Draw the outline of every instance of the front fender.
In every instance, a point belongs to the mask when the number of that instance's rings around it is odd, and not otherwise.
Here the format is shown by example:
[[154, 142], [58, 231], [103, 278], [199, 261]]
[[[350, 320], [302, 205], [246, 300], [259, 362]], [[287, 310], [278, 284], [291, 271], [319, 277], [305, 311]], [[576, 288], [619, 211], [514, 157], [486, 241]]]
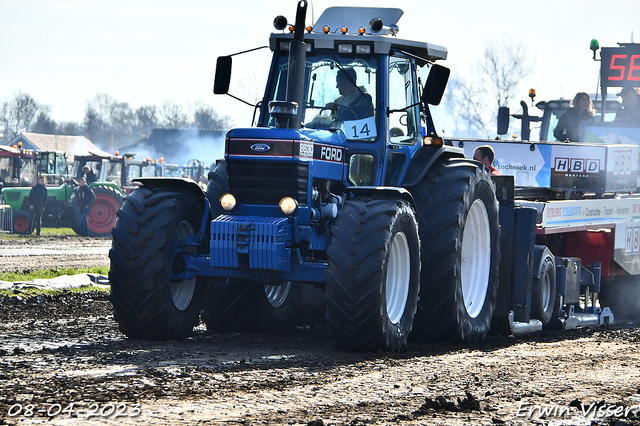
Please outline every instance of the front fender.
[[405, 200], [410, 203], [411, 206], [415, 208], [415, 203], [412, 194], [404, 188], [394, 187], [359, 186], [351, 186], [346, 188], [344, 191], [352, 196], [380, 196], [386, 198], [399, 198]]
[[426, 173], [439, 158], [465, 158], [464, 149], [451, 146], [444, 145], [437, 148], [426, 146], [421, 147], [413, 157], [402, 183], [402, 187], [409, 187], [414, 186], [420, 182]]
[[184, 190], [203, 202], [203, 206], [205, 207], [205, 214], [203, 218], [203, 224], [211, 220], [211, 210], [209, 202], [203, 190], [196, 182], [191, 179], [181, 178], [159, 177], [144, 177], [140, 178], [135, 178], [131, 181], [141, 184], [144, 187], [151, 189], [158, 188], [169, 188], [173, 190]]

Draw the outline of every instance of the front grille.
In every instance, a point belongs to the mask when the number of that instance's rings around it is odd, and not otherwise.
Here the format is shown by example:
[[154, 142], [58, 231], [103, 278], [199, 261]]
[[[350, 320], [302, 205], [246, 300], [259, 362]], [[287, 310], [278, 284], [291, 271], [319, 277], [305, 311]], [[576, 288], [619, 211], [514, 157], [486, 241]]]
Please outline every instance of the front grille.
[[307, 200], [308, 176], [308, 164], [300, 163], [276, 161], [247, 161], [229, 160], [227, 164], [228, 179], [231, 193], [235, 196], [240, 204], [277, 205], [283, 197], [288, 196], [295, 198], [301, 206], [306, 206]]

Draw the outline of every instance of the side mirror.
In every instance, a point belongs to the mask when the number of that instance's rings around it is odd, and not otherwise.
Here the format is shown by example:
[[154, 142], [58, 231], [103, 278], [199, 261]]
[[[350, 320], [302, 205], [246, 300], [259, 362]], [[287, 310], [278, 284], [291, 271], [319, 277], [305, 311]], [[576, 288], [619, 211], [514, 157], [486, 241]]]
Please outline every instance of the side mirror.
[[509, 118], [510, 116], [509, 111], [509, 107], [503, 106], [498, 108], [497, 127], [497, 131], [498, 135], [503, 135], [507, 134], [509, 126]]
[[231, 77], [232, 61], [232, 56], [220, 56], [217, 60], [216, 70], [214, 84], [214, 94], [227, 94], [229, 89], [230, 81]]
[[424, 104], [439, 105], [442, 99], [450, 74], [450, 69], [436, 64], [433, 64], [430, 71], [422, 93], [421, 102]]

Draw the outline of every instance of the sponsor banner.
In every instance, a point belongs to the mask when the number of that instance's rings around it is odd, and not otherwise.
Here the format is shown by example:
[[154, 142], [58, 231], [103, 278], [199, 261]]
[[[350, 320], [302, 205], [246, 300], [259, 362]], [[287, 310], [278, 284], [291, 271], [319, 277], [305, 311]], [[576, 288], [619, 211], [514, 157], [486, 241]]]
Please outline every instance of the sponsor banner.
[[467, 157], [472, 158], [475, 148], [482, 145], [489, 145], [495, 150], [495, 167], [501, 175], [513, 175], [516, 187], [534, 187], [599, 192], [618, 192], [636, 190], [638, 166], [632, 159], [637, 156], [638, 148], [633, 145], [605, 145], [544, 142], [478, 140], [452, 140], [454, 145], [462, 146]]
[[[640, 198], [624, 198], [622, 199], [580, 200], [552, 201], [545, 203], [542, 216], [542, 228], [606, 224], [623, 222], [634, 220], [640, 220]], [[638, 225], [640, 228], [640, 221]]]
[[492, 140], [464, 140], [462, 141], [453, 141], [455, 146], [461, 143], [467, 157], [472, 159], [474, 150], [477, 146], [488, 145], [492, 146], [496, 155], [494, 165], [501, 175], [510, 175], [515, 177], [515, 185], [518, 187], [550, 187], [551, 147], [546, 145], [535, 144], [532, 151], [531, 144], [524, 142], [496, 141]]

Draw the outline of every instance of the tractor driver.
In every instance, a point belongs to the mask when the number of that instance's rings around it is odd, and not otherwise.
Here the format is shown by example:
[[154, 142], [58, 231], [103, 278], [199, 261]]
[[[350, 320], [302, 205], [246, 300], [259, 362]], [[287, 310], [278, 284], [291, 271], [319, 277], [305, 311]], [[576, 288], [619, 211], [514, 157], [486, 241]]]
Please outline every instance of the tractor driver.
[[342, 68], [338, 70], [336, 77], [336, 86], [340, 94], [334, 101], [327, 104], [324, 109], [331, 109], [331, 116], [317, 115], [307, 127], [329, 126], [332, 121], [341, 121], [341, 122], [361, 119], [374, 116], [374, 110], [372, 98], [364, 86], [358, 87], [356, 81], [356, 72], [354, 68]]

